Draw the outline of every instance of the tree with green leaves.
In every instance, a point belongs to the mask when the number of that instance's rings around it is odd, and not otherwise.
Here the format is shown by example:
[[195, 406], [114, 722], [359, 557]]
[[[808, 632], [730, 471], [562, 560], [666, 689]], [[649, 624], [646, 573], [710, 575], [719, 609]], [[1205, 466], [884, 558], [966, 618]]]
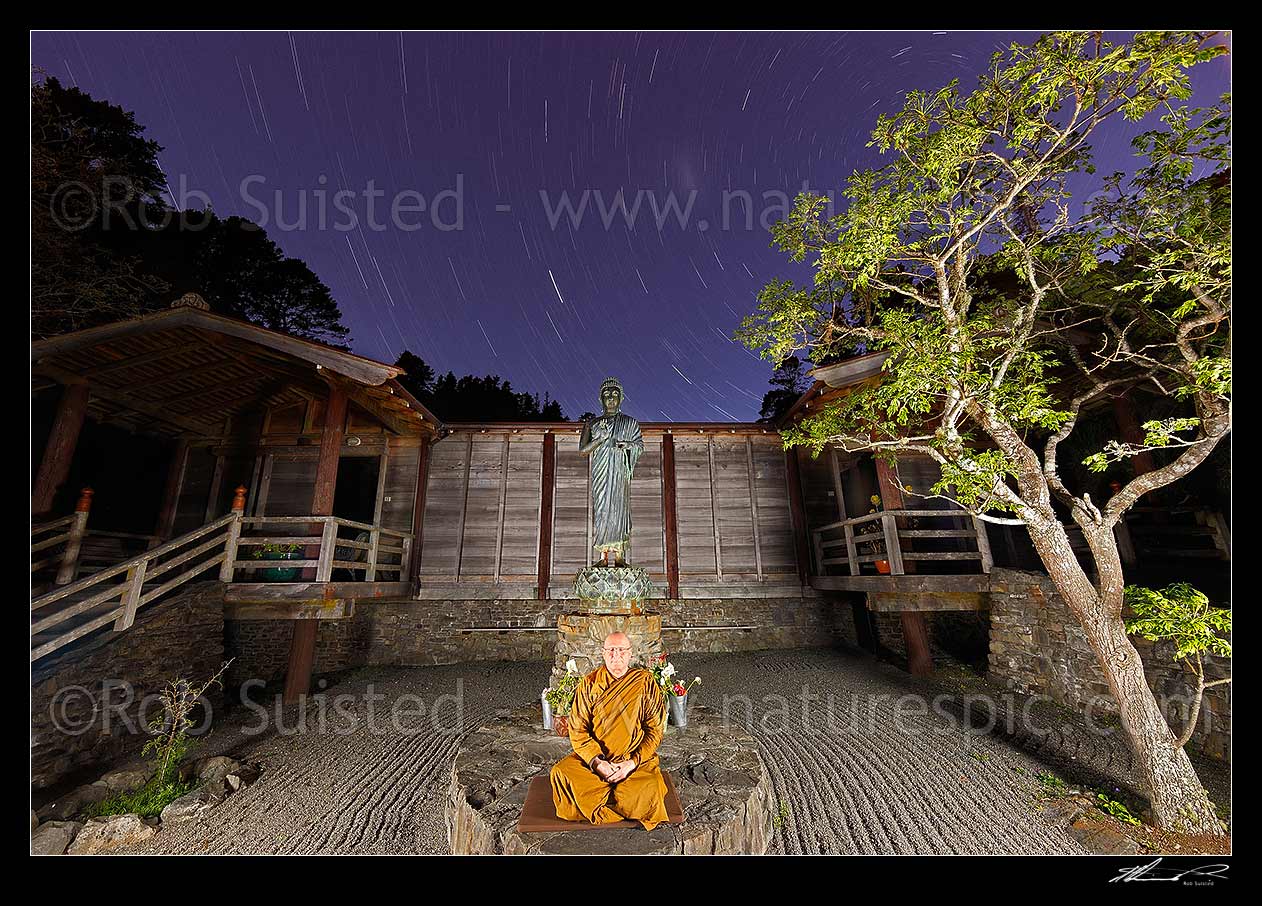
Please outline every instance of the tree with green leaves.
[[[1201, 833], [1222, 833], [1212, 805], [1153, 695], [1123, 620], [1125, 580], [1113, 530], [1136, 500], [1183, 477], [1208, 457], [1230, 430], [1230, 98], [1210, 109], [1188, 109], [1191, 68], [1227, 51], [1200, 33], [1145, 33], [1115, 47], [1093, 33], [1058, 33], [995, 55], [975, 92], [964, 94], [954, 82], [937, 92], [910, 92], [900, 113], [879, 117], [871, 144], [890, 157], [889, 164], [850, 176], [843, 213], [828, 214], [824, 197], [804, 193], [773, 231], [774, 242], [796, 262], [812, 259], [814, 285], [774, 280], [759, 295], [759, 309], [744, 321], [737, 337], [775, 362], [806, 348], [817, 361], [854, 344], [888, 354], [879, 381], [864, 384], [786, 433], [786, 444], [835, 445], [895, 458], [902, 452], [930, 456], [942, 469], [932, 494], [949, 497], [988, 521], [1025, 526], [1045, 567], [1098, 657], [1160, 826]], [[1122, 438], [1087, 458], [1094, 469], [1151, 450], [1168, 451], [1161, 466], [1130, 478], [1106, 501], [1067, 485], [1056, 455], [1085, 409], [1140, 388], [1183, 405], [1182, 415], [1147, 422], [1143, 442]], [[1090, 142], [1104, 124], [1119, 119], [1154, 124], [1133, 142], [1141, 164], [1133, 175], [1095, 176]], [[1076, 554], [1057, 507], [1084, 534], [1091, 556]], [[1078, 192], [1094, 181], [1096, 192], [1085, 204]], [[1007, 280], [985, 277], [997, 268]]]

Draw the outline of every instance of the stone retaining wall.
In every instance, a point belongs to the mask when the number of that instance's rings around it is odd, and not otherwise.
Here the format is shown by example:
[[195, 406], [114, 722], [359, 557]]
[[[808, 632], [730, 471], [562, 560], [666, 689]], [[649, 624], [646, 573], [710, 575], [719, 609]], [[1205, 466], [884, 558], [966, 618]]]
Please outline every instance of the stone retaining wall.
[[[1113, 714], [1118, 710], [1086, 637], [1046, 574], [996, 568], [991, 574], [991, 631], [989, 676], [1022, 693], [1044, 695], [1080, 713], [1091, 707]], [[1173, 726], [1182, 730], [1194, 688], [1188, 681], [1190, 676], [1173, 659], [1173, 648], [1167, 644], [1156, 645], [1133, 637], [1150, 683]], [[1188, 747], [1214, 758], [1230, 760], [1231, 721], [1230, 684], [1207, 689], [1196, 731]], [[1227, 676], [1231, 665], [1214, 658], [1206, 666], [1207, 679]]]
[[[556, 638], [555, 625], [559, 615], [577, 609], [577, 601], [557, 600], [506, 599], [502, 600], [432, 600], [360, 603], [352, 619], [320, 622], [313, 670], [316, 674], [367, 665], [424, 666], [483, 660], [552, 660]], [[662, 616], [664, 649], [669, 652], [718, 652], [857, 644], [850, 603], [822, 597], [764, 599], [653, 600], [648, 609]], [[283, 678], [294, 623], [284, 620], [230, 620], [225, 623], [226, 647], [235, 658], [229, 679], [235, 688], [253, 677], [272, 683]]]
[[[44, 789], [85, 768], [136, 757], [147, 739], [140, 707], [146, 698], [160, 691], [167, 681], [182, 677], [202, 683], [217, 672], [224, 658], [223, 587], [217, 581], [193, 584], [175, 598], [139, 609], [134, 625], [125, 632], [95, 634], [32, 665], [31, 757], [33, 789]], [[207, 695], [214, 709], [222, 707], [222, 692], [214, 687]]]

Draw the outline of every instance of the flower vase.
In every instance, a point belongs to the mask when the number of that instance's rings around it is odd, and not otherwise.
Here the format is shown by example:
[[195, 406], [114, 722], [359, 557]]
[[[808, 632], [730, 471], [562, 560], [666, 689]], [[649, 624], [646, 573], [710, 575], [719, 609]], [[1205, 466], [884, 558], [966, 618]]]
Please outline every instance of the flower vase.
[[543, 730], [553, 730], [553, 714], [551, 705], [547, 698], [547, 689], [541, 695], [541, 699], [543, 715]]
[[682, 695], [673, 695], [668, 697], [668, 710], [670, 722], [676, 726], [682, 728], [687, 726], [687, 694]]
[[552, 719], [553, 729], [556, 736], [561, 737], [568, 737], [568, 715], [554, 715]]

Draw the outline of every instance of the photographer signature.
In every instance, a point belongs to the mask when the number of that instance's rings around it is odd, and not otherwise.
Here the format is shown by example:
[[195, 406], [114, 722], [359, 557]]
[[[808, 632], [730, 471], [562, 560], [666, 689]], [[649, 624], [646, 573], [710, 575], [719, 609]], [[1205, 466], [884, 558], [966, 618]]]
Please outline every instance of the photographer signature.
[[1124, 869], [1115, 877], [1109, 883], [1139, 881], [1182, 881], [1185, 877], [1194, 876], [1226, 879], [1226, 872], [1229, 866], [1225, 863], [1208, 864], [1184, 870], [1157, 868], [1162, 861], [1160, 857], [1145, 865]]

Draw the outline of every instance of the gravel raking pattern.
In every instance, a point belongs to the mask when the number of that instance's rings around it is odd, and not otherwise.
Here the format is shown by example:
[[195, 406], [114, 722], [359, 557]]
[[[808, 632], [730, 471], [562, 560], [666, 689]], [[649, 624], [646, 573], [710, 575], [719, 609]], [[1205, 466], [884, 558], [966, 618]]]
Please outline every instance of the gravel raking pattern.
[[[703, 676], [696, 700], [727, 713], [751, 729], [773, 783], [777, 817], [772, 853], [1081, 853], [1065, 832], [1039, 817], [1035, 800], [1042, 763], [998, 736], [977, 731], [904, 697], [923, 692], [908, 675], [851, 650], [810, 649], [729, 654], [675, 654], [682, 674]], [[241, 709], [207, 741], [204, 753], [226, 752], [263, 764], [262, 778], [195, 822], [166, 828], [134, 851], [178, 853], [446, 853], [444, 804], [458, 738], [505, 710], [537, 701], [551, 664], [543, 663], [482, 663], [426, 668], [365, 668], [344, 676], [326, 694], [354, 696], [354, 704], [338, 712], [327, 702], [328, 725], [341, 732], [297, 732], [297, 708], [285, 709], [281, 729], [252, 735], [246, 731], [259, 717]], [[450, 700], [432, 716], [434, 699], [454, 694], [461, 683], [463, 720], [458, 729]], [[373, 705], [376, 731], [369, 724], [368, 690], [385, 697]], [[389, 713], [397, 702], [401, 719], [392, 727]], [[400, 696], [417, 696], [425, 711], [418, 715], [414, 701]]]

